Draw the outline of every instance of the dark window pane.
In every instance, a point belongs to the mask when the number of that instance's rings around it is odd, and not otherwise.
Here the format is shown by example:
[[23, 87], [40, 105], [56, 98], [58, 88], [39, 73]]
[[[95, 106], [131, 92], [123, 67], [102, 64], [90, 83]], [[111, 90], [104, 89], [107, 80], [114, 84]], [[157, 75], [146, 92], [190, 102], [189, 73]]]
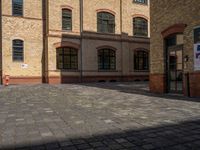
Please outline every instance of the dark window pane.
[[23, 61], [24, 59], [24, 48], [23, 41], [21, 40], [13, 40], [13, 61]]
[[116, 60], [115, 51], [114, 51], [110, 49], [101, 49], [103, 50], [99, 50], [98, 53], [98, 65], [100, 70], [115, 70], [116, 68]]
[[105, 12], [101, 12], [97, 14], [97, 30], [98, 32], [109, 33], [115, 33], [115, 16], [109, 13]]
[[70, 48], [58, 48], [57, 51], [57, 69], [78, 69], [78, 51], [76, 49]]
[[140, 71], [145, 70], [149, 70], [149, 58], [147, 57], [149, 57], [147, 52], [143, 51], [136, 51], [134, 54], [134, 70], [139, 70], [137, 71], [142, 70]]
[[148, 36], [148, 21], [146, 19], [139, 17], [137, 17], [133, 19], [133, 35], [138, 36]]
[[65, 30], [72, 30], [72, 11], [67, 9], [63, 9], [62, 12], [62, 29]]
[[133, 2], [138, 3], [144, 4], [148, 4], [148, 0], [133, 0]]
[[195, 29], [194, 30], [194, 43], [197, 44], [195, 43], [200, 43], [200, 27]]
[[176, 45], [176, 35], [175, 35], [168, 37], [166, 40], [166, 45], [167, 47]]
[[12, 3], [12, 11], [14, 16], [23, 16], [23, 0], [13, 0]]

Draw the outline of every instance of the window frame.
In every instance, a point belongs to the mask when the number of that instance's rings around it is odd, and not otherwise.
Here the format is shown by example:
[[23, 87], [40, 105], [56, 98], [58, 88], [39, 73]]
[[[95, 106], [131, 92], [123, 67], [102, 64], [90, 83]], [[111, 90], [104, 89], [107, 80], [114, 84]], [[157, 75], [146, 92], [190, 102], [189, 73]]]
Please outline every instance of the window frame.
[[[133, 68], [134, 66], [134, 71], [139, 72], [148, 72], [149, 70], [150, 65], [149, 62], [149, 52], [147, 50], [143, 49], [137, 49], [139, 50], [135, 50], [133, 55], [134, 59], [133, 63], [134, 62]], [[142, 68], [141, 66], [140, 62], [141, 63], [142, 61]], [[141, 54], [142, 52], [142, 58], [141, 56], [140, 52]], [[145, 68], [146, 65], [146, 70]], [[146, 58], [145, 56], [146, 54]]]
[[[115, 34], [115, 29], [116, 25], [115, 20], [115, 15], [109, 12], [103, 11], [99, 12], [97, 12], [97, 31], [98, 33], [102, 33]], [[110, 21], [110, 25], [109, 23]], [[103, 24], [104, 23], [106, 24]], [[105, 28], [106, 27], [108, 28]]]
[[[12, 41], [12, 58], [13, 62], [24, 62], [24, 41], [20, 39], [15, 39], [13, 40]], [[18, 41], [19, 42], [20, 41], [22, 45], [21, 46], [17, 45], [13, 45], [16, 43], [13, 43]], [[21, 59], [18, 58], [17, 60], [16, 54], [18, 53], [18, 55], [22, 55], [17, 57], [21, 57]], [[18, 51], [21, 47], [21, 52], [17, 52], [16, 48], [17, 50], [18, 48]]]
[[[102, 48], [104, 49], [99, 49], [98, 52], [98, 70], [101, 71], [115, 71], [116, 69], [116, 50], [115, 50], [108, 48]], [[109, 55], [106, 55], [106, 50], [108, 52], [107, 54]], [[108, 62], [104, 61], [107, 59]], [[113, 63], [111, 62], [114, 61]], [[109, 64], [106, 64], [107, 63]]]
[[[72, 18], [73, 16], [72, 15], [74, 15], [72, 14], [72, 10], [67, 8], [62, 8], [61, 12], [62, 11], [62, 29], [63, 31], [72, 31], [72, 28], [73, 28], [73, 22], [72, 22], [73, 21]], [[66, 17], [65, 20], [64, 20], [64, 11], [67, 11], [69, 14], [68, 15], [70, 14], [70, 17], [68, 18], [69, 20], [67, 20], [67, 16], [65, 16]], [[65, 21], [69, 23], [70, 22], [70, 29], [67, 29], [67, 27], [64, 27], [64, 21]], [[68, 26], [69, 24], [65, 25]], [[70, 18], [70, 19], [69, 18]]]
[[[76, 48], [70, 47], [60, 47], [56, 49], [56, 66], [57, 70], [78, 70], [78, 50]], [[65, 58], [66, 58], [69, 57], [69, 60], [65, 60]], [[74, 62], [74, 65], [76, 67], [72, 67], [72, 63], [73, 64]], [[69, 50], [69, 52], [65, 52], [65, 50]], [[75, 62], [71, 59], [75, 58]], [[68, 63], [70, 64], [68, 64], [64, 61], [69, 61]], [[60, 57], [62, 58], [61, 63], [60, 61]], [[59, 50], [61, 50], [61, 53], [59, 53]], [[61, 64], [62, 67], [60, 67], [60, 62]], [[71, 66], [69, 67], [67, 67], [67, 65]], [[72, 53], [75, 52], [75, 54]]]
[[[21, 12], [20, 10], [21, 13], [20, 14], [15, 12], [15, 1], [17, 0], [12, 0], [12, 16], [19, 17], [23, 17], [24, 15], [24, 0], [21, 0]], [[18, 11], [19, 11], [19, 10], [18, 9]]]
[[[147, 19], [143, 17], [137, 16], [139, 17], [134, 17], [132, 21], [133, 21], [133, 36], [138, 37], [148, 37], [149, 35], [149, 24], [148, 19]], [[145, 21], [141, 23], [144, 23], [142, 24], [136, 24], [136, 20], [135, 22], [136, 19], [140, 19], [140, 21]], [[143, 32], [142, 30], [143, 28]], [[144, 24], [145, 23], [147, 24]]]

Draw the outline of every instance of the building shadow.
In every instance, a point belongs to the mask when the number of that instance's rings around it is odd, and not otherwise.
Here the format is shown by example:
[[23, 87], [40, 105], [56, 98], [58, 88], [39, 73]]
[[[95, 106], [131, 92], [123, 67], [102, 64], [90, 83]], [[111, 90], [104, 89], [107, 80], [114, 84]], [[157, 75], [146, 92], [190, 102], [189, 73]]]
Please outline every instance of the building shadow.
[[130, 94], [134, 94], [146, 96], [160, 98], [175, 100], [191, 101], [194, 102], [200, 102], [200, 98], [197, 98], [187, 97], [180, 94], [161, 94], [151, 93], [149, 89], [149, 82], [146, 82], [141, 81], [137, 82], [115, 82], [107, 83], [109, 82], [95, 83], [79, 83], [79, 85], [81, 85], [90, 87], [103, 88], [101, 89], [115, 90], [121, 92]]
[[105, 134], [94, 135], [83, 137], [71, 138], [70, 137], [65, 139], [46, 141], [40, 141], [31, 145], [22, 144], [15, 147], [11, 145], [4, 146], [1, 150], [10, 150], [14, 149], [19, 150], [74, 150], [87, 150], [91, 149], [98, 150], [120, 150], [124, 149], [131, 150], [151, 150], [149, 149], [156, 150], [200, 150], [200, 119], [197, 120], [187, 121], [169, 125], [163, 125], [155, 127], [150, 127], [139, 129], [132, 129], [124, 131], [121, 130], [117, 131], [113, 131], [110, 133]]

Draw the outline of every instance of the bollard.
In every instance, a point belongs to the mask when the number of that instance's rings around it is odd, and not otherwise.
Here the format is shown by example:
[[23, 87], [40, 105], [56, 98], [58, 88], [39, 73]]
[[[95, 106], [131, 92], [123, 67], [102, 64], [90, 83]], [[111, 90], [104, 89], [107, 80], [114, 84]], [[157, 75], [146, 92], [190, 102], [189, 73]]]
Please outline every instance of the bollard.
[[10, 76], [9, 75], [5, 75], [5, 86], [8, 86], [9, 84]]

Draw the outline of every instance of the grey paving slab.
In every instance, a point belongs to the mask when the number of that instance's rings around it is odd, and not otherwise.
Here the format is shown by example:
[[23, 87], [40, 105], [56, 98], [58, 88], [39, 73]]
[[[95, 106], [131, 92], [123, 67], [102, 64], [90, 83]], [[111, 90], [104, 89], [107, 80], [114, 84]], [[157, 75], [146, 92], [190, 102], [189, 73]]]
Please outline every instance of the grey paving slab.
[[66, 150], [70, 149], [79, 150], [100, 149], [104, 150], [108, 149], [121, 150], [126, 149], [130, 150], [171, 149], [185, 149], [200, 150], [200, 99], [186, 98], [181, 96], [163, 95], [159, 95], [151, 94], [148, 90], [148, 83], [136, 83], [101, 83], [79, 84], [53, 85], [22, 85], [16, 86], [0, 87], [0, 149], [5, 150], [17, 149], [44, 150], [50, 149], [55, 150]]

